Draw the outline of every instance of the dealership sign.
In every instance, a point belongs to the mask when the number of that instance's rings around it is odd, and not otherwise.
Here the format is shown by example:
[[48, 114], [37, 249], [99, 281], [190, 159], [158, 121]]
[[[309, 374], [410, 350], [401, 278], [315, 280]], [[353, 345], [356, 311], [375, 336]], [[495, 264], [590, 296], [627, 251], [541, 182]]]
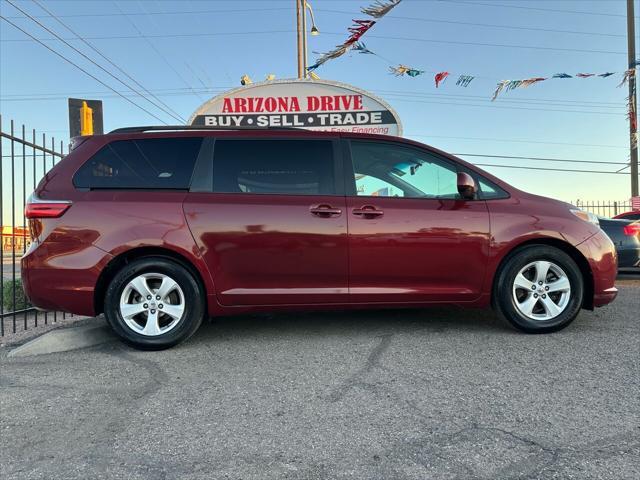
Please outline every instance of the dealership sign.
[[401, 122], [397, 114], [386, 102], [363, 90], [344, 84], [322, 80], [280, 80], [253, 84], [229, 91], [213, 98], [202, 105], [191, 117], [189, 124], [231, 129], [238, 128], [300, 128], [323, 131], [337, 131], [380, 134], [400, 136], [402, 132]]

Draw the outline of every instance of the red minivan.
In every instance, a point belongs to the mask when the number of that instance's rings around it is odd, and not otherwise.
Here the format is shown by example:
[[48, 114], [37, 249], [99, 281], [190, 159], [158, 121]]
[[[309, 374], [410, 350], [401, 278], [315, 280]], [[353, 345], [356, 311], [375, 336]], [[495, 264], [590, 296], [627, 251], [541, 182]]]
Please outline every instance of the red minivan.
[[522, 192], [486, 172], [444, 152], [407, 139], [386, 136], [289, 130], [247, 130], [225, 131], [188, 127], [138, 127], [115, 130], [109, 134], [74, 139], [72, 152], [45, 176], [25, 206], [33, 242], [22, 259], [22, 277], [29, 299], [39, 308], [92, 316], [103, 313], [114, 331], [126, 342], [144, 350], [170, 347], [192, 336], [205, 317], [253, 312], [322, 309], [412, 307], [443, 304], [494, 308], [501, 317], [519, 330], [532, 333], [554, 332], [568, 325], [583, 308], [590, 309], [610, 303], [616, 296], [617, 259], [614, 246], [591, 215], [565, 203]]

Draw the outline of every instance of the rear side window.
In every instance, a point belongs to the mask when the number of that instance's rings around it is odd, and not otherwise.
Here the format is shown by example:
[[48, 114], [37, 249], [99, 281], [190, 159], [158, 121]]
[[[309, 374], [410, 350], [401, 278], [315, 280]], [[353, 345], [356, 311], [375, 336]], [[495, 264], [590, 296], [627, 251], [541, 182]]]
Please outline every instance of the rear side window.
[[160, 138], [114, 141], [105, 146], [92, 157], [79, 169], [74, 178], [74, 185], [81, 188], [106, 189], [188, 189], [196, 160], [202, 143], [202, 137], [186, 137], [184, 138]]
[[217, 193], [286, 194], [297, 195], [331, 195], [336, 193], [332, 142], [324, 140], [259, 140], [216, 140], [214, 150], [213, 181], [213, 191]]

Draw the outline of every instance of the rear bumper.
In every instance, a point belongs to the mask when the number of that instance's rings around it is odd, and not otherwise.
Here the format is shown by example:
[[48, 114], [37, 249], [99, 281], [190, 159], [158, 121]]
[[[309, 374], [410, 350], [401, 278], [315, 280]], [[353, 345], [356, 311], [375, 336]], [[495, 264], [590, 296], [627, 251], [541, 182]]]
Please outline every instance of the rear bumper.
[[577, 246], [578, 249], [588, 261], [591, 268], [593, 283], [593, 307], [600, 307], [612, 302], [616, 298], [618, 291], [615, 284], [618, 269], [617, 254], [613, 243], [610, 239], [603, 231], [600, 231]]
[[45, 310], [63, 311], [80, 315], [94, 316], [95, 312], [94, 299], [94, 290], [100, 273], [113, 256], [92, 245], [70, 245], [59, 242], [45, 242], [32, 246], [21, 259], [21, 274], [26, 295], [34, 307]]

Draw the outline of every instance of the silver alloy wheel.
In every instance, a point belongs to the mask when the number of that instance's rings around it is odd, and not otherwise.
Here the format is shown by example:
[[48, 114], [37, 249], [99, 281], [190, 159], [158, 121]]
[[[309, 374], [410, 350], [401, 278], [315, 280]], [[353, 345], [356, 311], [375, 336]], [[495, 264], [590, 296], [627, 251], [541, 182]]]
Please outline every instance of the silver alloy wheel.
[[185, 299], [182, 290], [176, 281], [164, 274], [158, 273], [144, 273], [131, 280], [124, 289], [120, 301], [120, 313], [127, 326], [136, 333], [147, 336], [156, 336], [165, 334], [173, 329], [179, 324], [183, 317], [185, 309]]
[[534, 320], [543, 321], [554, 319], [564, 311], [570, 300], [571, 286], [568, 276], [558, 265], [548, 261], [535, 261], [522, 268], [514, 279], [512, 292], [516, 307], [523, 315]]

